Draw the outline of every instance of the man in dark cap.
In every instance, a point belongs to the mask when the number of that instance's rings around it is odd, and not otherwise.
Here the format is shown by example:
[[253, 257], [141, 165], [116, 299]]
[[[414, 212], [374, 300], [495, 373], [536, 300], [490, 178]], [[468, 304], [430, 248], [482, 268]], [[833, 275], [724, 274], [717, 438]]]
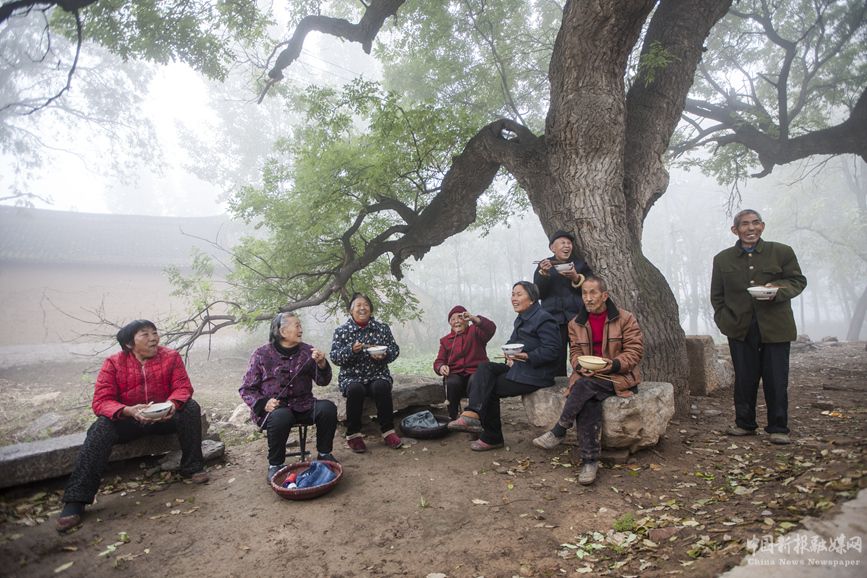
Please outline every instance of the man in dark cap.
[[568, 322], [577, 314], [581, 297], [581, 285], [585, 278], [592, 275], [591, 269], [583, 259], [573, 254], [574, 236], [567, 231], [557, 230], [550, 238], [549, 248], [553, 255], [540, 261], [534, 275], [534, 281], [540, 292], [542, 307], [555, 318], [559, 325], [561, 340], [561, 350], [559, 355], [556, 375], [565, 376], [567, 369]]

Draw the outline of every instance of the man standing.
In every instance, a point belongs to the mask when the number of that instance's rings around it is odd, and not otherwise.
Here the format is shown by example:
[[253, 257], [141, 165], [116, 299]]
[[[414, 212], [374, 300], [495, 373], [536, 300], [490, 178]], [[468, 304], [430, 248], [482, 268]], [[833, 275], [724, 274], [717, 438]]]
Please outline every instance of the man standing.
[[553, 316], [559, 326], [561, 341], [561, 348], [557, 362], [557, 376], [565, 376], [567, 364], [567, 347], [569, 343], [568, 322], [576, 315], [581, 298], [581, 285], [584, 279], [592, 274], [591, 270], [584, 260], [573, 256], [574, 235], [559, 229], [550, 238], [549, 248], [554, 255], [540, 261], [534, 275], [534, 284], [538, 287], [543, 309]]
[[[561, 443], [573, 422], [577, 425], [582, 465], [578, 480], [583, 485], [592, 484], [596, 478], [601, 450], [602, 402], [610, 396], [630, 397], [641, 379], [638, 365], [643, 356], [643, 335], [633, 314], [616, 306], [610, 298], [605, 281], [597, 277], [587, 277], [582, 286], [582, 304], [575, 318], [568, 323], [571, 346], [570, 357], [575, 370], [572, 374], [564, 408], [558, 421], [551, 430], [533, 440], [534, 445], [546, 449], [552, 449]], [[593, 355], [605, 359], [605, 366], [595, 371], [583, 370], [578, 363], [578, 357], [584, 355]]]
[[[727, 336], [735, 372], [734, 400], [735, 406], [735, 425], [725, 433], [736, 436], [754, 435], [756, 431], [756, 404], [759, 380], [761, 379], [767, 408], [767, 431], [773, 444], [789, 444], [787, 414], [788, 404], [787, 393], [790, 344], [798, 336], [790, 301], [803, 291], [807, 283], [792, 248], [783, 244], [761, 240], [765, 225], [757, 211], [749, 209], [736, 213], [731, 230], [739, 239], [734, 246], [719, 253], [714, 257], [710, 296], [716, 325]], [[753, 297], [748, 289], [756, 287], [774, 288], [776, 292], [766, 296]]]

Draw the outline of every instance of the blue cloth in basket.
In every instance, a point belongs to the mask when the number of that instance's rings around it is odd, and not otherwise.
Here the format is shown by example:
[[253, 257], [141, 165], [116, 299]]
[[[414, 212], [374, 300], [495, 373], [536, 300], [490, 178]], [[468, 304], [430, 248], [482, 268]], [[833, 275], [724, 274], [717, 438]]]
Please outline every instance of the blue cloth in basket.
[[336, 475], [326, 464], [320, 461], [312, 461], [307, 469], [298, 475], [296, 481], [297, 488], [307, 488], [326, 484], [334, 479]]

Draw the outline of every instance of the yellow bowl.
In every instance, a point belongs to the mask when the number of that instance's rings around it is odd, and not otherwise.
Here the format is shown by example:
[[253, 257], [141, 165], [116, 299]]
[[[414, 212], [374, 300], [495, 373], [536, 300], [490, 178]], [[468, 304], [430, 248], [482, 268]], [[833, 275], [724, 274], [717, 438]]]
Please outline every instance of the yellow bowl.
[[581, 367], [592, 371], [596, 371], [605, 368], [606, 362], [603, 358], [596, 356], [578, 356], [578, 362]]

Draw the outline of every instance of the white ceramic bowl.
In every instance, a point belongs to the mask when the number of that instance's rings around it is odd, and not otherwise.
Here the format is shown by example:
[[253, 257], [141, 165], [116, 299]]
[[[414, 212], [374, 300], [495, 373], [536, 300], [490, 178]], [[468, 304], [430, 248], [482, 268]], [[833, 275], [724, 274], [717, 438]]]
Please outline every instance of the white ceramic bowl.
[[566, 263], [562, 264], [558, 264], [554, 266], [557, 271], [561, 273], [567, 272], [568, 271], [573, 268], [573, 264], [571, 263]]
[[366, 351], [370, 356], [385, 354], [387, 351], [387, 346], [371, 346], [366, 349]]
[[510, 344], [502, 345], [502, 351], [506, 356], [513, 355], [517, 354], [522, 352], [524, 345], [519, 343], [514, 343]]
[[746, 290], [757, 300], [769, 300], [777, 294], [778, 288], [774, 287], [757, 286], [755, 287], [750, 287]]
[[173, 404], [172, 402], [168, 401], [164, 402], [156, 403], [141, 411], [145, 417], [152, 419], [161, 418], [168, 414]]
[[603, 358], [596, 356], [578, 356], [578, 362], [581, 367], [585, 369], [593, 371], [597, 371], [602, 369], [606, 366], [606, 362]]

